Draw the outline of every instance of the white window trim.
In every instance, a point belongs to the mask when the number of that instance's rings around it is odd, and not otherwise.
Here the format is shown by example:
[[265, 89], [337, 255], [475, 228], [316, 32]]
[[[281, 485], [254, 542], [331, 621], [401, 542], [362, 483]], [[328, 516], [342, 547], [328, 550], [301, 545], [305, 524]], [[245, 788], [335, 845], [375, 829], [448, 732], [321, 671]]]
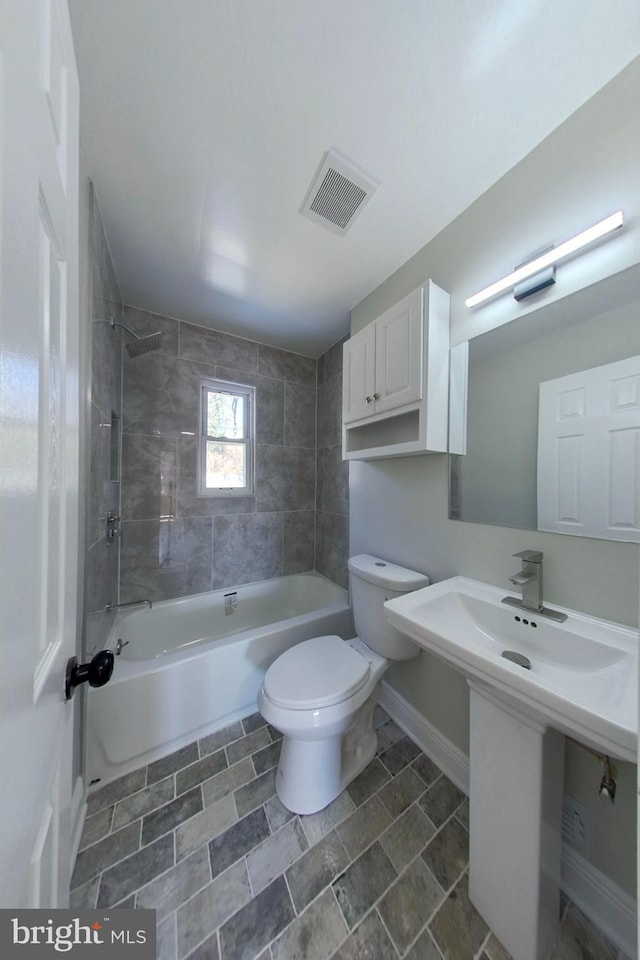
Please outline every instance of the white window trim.
[[[255, 386], [213, 378], [203, 378], [200, 383], [199, 404], [198, 454], [197, 459], [197, 496], [205, 498], [246, 497], [254, 495], [255, 489]], [[242, 441], [235, 441], [230, 438], [218, 438], [227, 442], [244, 443], [246, 448], [247, 482], [245, 487], [215, 488], [206, 488], [206, 441], [212, 439], [206, 432], [207, 411], [206, 396], [212, 391], [246, 396], [248, 408], [246, 418], [247, 438]]]

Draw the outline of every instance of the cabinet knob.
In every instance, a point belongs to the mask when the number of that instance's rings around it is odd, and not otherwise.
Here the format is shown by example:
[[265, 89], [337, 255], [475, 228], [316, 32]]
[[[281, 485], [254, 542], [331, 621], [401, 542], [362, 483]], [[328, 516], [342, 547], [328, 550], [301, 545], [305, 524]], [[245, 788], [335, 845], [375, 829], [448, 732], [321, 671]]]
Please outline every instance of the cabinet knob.
[[365, 397], [367, 404], [372, 402], [372, 401], [374, 398], [370, 396]]
[[380, 395], [376, 392], [373, 395], [373, 399], [375, 400], [379, 399]]

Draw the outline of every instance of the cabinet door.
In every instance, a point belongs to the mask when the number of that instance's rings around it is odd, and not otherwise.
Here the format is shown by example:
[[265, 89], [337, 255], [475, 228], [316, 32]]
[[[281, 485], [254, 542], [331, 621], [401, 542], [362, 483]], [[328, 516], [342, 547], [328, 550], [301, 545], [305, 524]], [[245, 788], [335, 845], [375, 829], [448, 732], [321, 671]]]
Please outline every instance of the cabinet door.
[[418, 288], [387, 311], [375, 322], [376, 335], [375, 414], [420, 400], [422, 396], [423, 314], [423, 288]]
[[373, 397], [375, 390], [374, 382], [375, 372], [375, 324], [371, 324], [345, 342], [343, 350], [343, 423], [361, 419], [373, 413], [374, 403]]

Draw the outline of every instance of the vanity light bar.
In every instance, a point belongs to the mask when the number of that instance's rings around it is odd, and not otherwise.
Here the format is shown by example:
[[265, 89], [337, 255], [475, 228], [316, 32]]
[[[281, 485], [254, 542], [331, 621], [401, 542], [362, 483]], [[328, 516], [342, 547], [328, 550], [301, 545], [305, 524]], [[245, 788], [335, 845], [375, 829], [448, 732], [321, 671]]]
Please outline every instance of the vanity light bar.
[[573, 237], [544, 253], [515, 270], [508, 275], [470, 297], [465, 301], [468, 308], [472, 308], [503, 292], [512, 288], [517, 284], [564, 259], [589, 244], [605, 236], [623, 225], [623, 213], [619, 210]]

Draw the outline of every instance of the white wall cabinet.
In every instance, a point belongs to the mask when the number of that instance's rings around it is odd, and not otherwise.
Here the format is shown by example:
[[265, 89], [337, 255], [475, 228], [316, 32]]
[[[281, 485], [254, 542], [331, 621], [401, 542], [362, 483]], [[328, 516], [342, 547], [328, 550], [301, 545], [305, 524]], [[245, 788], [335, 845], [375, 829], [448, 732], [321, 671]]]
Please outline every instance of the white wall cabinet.
[[372, 414], [375, 407], [375, 340], [375, 324], [371, 324], [344, 343], [343, 350], [343, 423], [359, 420]]
[[421, 360], [423, 331], [423, 288], [418, 288], [345, 343], [344, 350], [343, 382], [345, 386], [343, 394], [343, 422], [350, 422], [375, 415], [421, 399], [423, 389]]
[[449, 295], [429, 280], [400, 301], [348, 340], [343, 347], [343, 459], [373, 459], [447, 450], [449, 369]]

